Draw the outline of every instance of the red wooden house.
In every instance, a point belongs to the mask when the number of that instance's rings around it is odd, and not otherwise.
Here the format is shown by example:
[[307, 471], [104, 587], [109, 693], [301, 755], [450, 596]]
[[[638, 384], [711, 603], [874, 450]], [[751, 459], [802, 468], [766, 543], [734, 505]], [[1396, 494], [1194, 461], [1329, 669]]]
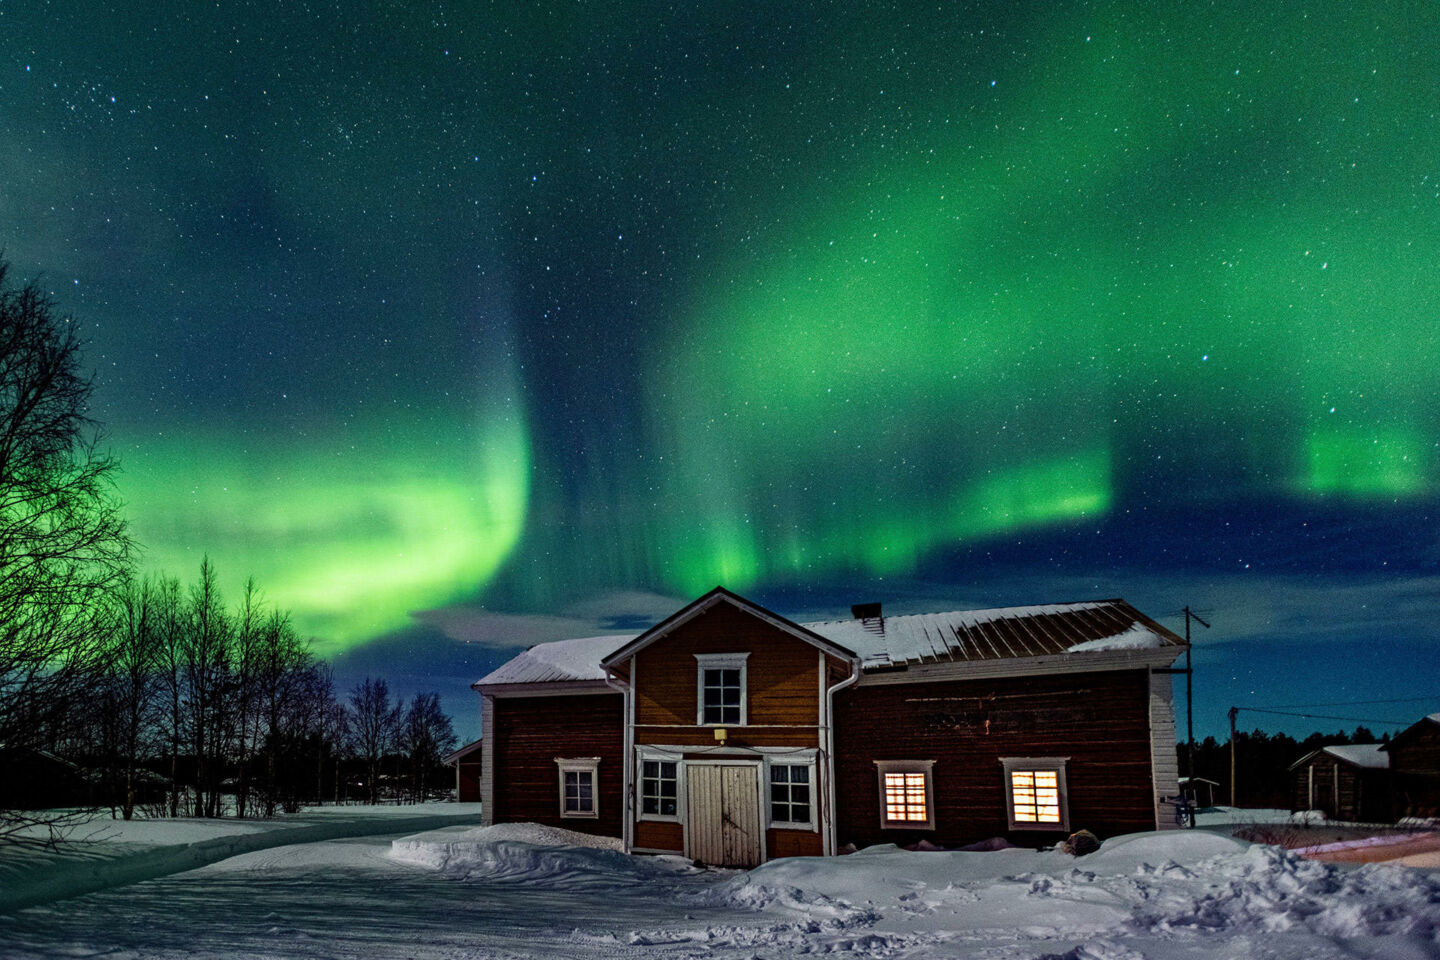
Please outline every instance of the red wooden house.
[[1052, 842], [1081, 827], [1106, 835], [1173, 826], [1177, 769], [1169, 667], [1184, 649], [1184, 640], [1120, 600], [887, 617], [877, 604], [857, 606], [851, 619], [799, 625], [719, 587], [639, 635], [588, 638], [536, 645], [480, 680], [484, 743], [482, 789], [485, 822], [535, 821], [622, 838], [628, 851], [681, 853], [708, 863], [747, 867], [772, 857], [825, 854], [878, 842], [960, 844], [997, 836], [1032, 844]]

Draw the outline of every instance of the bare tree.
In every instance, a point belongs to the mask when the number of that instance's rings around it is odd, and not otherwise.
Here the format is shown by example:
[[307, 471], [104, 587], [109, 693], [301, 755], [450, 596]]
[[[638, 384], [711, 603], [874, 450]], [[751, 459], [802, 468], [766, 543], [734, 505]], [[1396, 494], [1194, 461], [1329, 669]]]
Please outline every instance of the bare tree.
[[168, 748], [169, 766], [169, 786], [168, 815], [176, 818], [180, 812], [180, 751], [184, 741], [183, 680], [184, 646], [184, 627], [180, 585], [178, 579], [163, 576], [156, 582], [154, 600], [154, 619], [157, 636], [157, 670], [160, 723]]
[[216, 817], [221, 815], [221, 783], [223, 779], [233, 690], [230, 681], [230, 643], [232, 626], [223, 608], [214, 568], [207, 557], [202, 562], [200, 578], [192, 588], [182, 639], [182, 676], [185, 690], [186, 728], [195, 762], [196, 799], [194, 816]]
[[136, 802], [139, 762], [148, 750], [159, 706], [161, 651], [154, 582], [147, 580], [127, 582], [116, 599], [105, 668], [110, 703], [115, 712], [117, 792], [122, 816], [126, 821], [132, 818]]
[[348, 724], [356, 753], [366, 761], [368, 798], [372, 805], [378, 802], [378, 781], [380, 762], [385, 753], [393, 746], [401, 719], [401, 703], [391, 701], [386, 680], [367, 678], [353, 688], [350, 695]]
[[[112, 485], [117, 463], [99, 449], [100, 426], [86, 415], [93, 382], [81, 372], [81, 343], [74, 323], [56, 313], [53, 302], [32, 283], [17, 290], [6, 285], [8, 265], [0, 260], [0, 751], [37, 750], [42, 733], [61, 727], [83, 693], [82, 681], [102, 653], [96, 614], [127, 572], [130, 544]], [[43, 816], [0, 811], [0, 838], [18, 838], [26, 821], [44, 820]]]
[[456, 740], [451, 719], [441, 708], [438, 693], [417, 693], [405, 714], [400, 733], [400, 745], [410, 760], [413, 798], [422, 803], [427, 794], [434, 771], [439, 767], [442, 756], [454, 748]]

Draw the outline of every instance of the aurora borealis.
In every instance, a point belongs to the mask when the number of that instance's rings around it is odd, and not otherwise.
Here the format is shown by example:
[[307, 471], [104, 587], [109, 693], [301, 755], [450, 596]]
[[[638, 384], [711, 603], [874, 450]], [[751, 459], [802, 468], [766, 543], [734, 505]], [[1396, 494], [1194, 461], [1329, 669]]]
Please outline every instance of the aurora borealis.
[[[859, 599], [918, 609], [1122, 596], [1162, 618], [1192, 603], [1217, 624], [1197, 651], [1197, 726], [1218, 732], [1226, 705], [1431, 697], [1440, 660], [1440, 377], [1440, 10], [1422, 5], [1061, 4], [713, 4], [240, 4], [159, 14], [82, 3], [0, 5], [0, 244], [20, 276], [39, 275], [91, 338], [100, 418], [125, 466], [122, 492], [149, 564], [188, 577], [208, 552], [231, 584], [249, 575], [343, 666], [408, 671], [460, 710], [466, 683], [517, 646], [584, 629], [633, 626], [720, 582], [795, 616], [839, 613]], [[1440, 703], [1339, 708], [1345, 716], [1407, 719]]]

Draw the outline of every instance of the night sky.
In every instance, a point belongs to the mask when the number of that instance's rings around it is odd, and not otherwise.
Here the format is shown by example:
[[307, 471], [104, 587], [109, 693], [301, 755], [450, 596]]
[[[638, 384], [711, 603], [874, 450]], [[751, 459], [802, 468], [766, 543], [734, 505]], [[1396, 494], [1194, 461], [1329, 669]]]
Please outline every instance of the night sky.
[[798, 620], [847, 613], [849, 603], [880, 600], [889, 613], [1122, 596], [1178, 630], [1187, 603], [1214, 626], [1196, 636], [1196, 733], [1222, 734], [1227, 706], [1309, 709], [1327, 720], [1241, 713], [1242, 728], [1392, 730], [1440, 707], [1440, 14], [1436, 4], [907, 4], [424, 3], [111, 5], [0, 1], [0, 244], [20, 279], [37, 278], [83, 326], [97, 380], [95, 415], [106, 423], [144, 563], [191, 580], [208, 552], [234, 597], [247, 574], [335, 661], [342, 685], [376, 671], [402, 691], [439, 689], [465, 737], [479, 730], [472, 680], [533, 641], [643, 627], [719, 582]]

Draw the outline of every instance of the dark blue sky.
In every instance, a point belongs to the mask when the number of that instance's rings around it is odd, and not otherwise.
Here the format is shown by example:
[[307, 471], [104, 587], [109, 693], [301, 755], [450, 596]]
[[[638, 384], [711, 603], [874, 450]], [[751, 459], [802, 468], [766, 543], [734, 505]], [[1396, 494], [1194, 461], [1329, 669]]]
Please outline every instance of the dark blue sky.
[[[90, 336], [98, 415], [125, 467], [122, 489], [148, 564], [189, 578], [208, 551], [232, 588], [251, 573], [350, 681], [370, 669], [408, 690], [436, 688], [473, 733], [472, 680], [528, 642], [648, 623], [719, 582], [799, 620], [879, 599], [892, 612], [1122, 596], [1169, 624], [1187, 603], [1215, 625], [1197, 638], [1197, 733], [1222, 733], [1226, 707], [1415, 698], [1314, 712], [1402, 722], [1440, 708], [1440, 440], [1435, 374], [1440, 356], [1440, 121], [1434, 111], [1438, 12], [1371, 3], [1319, 15], [1301, 5], [1059, 4], [1042, 15], [1002, 4], [731, 5], [571, 4], [519, 9], [443, 4], [241, 4], [160, 12], [78, 3], [0, 7], [0, 245], [21, 277], [39, 277]], [[1347, 724], [1256, 714], [1241, 721], [1296, 732]]]

